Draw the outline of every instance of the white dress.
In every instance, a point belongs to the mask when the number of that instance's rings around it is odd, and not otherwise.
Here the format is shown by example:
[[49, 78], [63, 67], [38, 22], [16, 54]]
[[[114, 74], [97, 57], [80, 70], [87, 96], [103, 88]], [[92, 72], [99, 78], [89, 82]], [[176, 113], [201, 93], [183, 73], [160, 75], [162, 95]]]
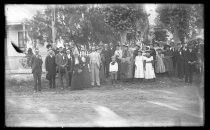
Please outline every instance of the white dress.
[[143, 64], [144, 60], [144, 56], [136, 56], [135, 61], [136, 68], [135, 69], [135, 73], [134, 77], [137, 78], [144, 78], [144, 69]]
[[[145, 79], [151, 79], [156, 78], [155, 75], [154, 69], [151, 62], [150, 63], [146, 63], [145, 68], [146, 68], [145, 73]], [[150, 58], [146, 57], [144, 57], [144, 59], [146, 62], [153, 61], [153, 56], [148, 57]]]

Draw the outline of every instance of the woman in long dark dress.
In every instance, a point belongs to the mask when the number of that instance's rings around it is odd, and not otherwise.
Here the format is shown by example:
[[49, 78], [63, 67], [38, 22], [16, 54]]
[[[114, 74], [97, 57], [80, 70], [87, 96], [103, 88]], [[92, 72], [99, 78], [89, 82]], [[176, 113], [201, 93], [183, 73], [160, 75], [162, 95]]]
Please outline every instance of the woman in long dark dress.
[[84, 87], [84, 79], [83, 72], [84, 68], [81, 58], [80, 58], [78, 53], [75, 53], [74, 67], [73, 72], [71, 86], [70, 90], [82, 90]]
[[83, 69], [82, 74], [84, 81], [83, 80], [84, 86], [85, 88], [89, 88], [91, 85], [91, 75], [89, 69], [90, 71], [89, 61], [89, 57], [87, 57], [84, 51], [82, 51], [81, 58]]
[[165, 46], [166, 50], [167, 51], [163, 52], [164, 56], [164, 62], [166, 71], [169, 77], [170, 75], [171, 77], [173, 70], [173, 60], [172, 62], [173, 53], [170, 49], [170, 47], [171, 46], [167, 45]]

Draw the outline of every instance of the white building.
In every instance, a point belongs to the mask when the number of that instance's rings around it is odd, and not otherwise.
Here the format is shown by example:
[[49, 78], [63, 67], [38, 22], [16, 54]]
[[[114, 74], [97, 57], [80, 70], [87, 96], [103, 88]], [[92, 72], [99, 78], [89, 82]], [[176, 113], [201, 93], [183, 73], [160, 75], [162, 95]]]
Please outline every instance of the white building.
[[[11, 43], [12, 42], [21, 49], [23, 49], [23, 50], [28, 47], [24, 39], [29, 38], [30, 37], [27, 37], [28, 28], [24, 23], [25, 19], [31, 19], [36, 13], [38, 8], [43, 10], [43, 6], [37, 5], [5, 5], [6, 27], [5, 48], [5, 58], [6, 64], [5, 69], [8, 70], [19, 70], [21, 71], [26, 68], [20, 63], [20, 60], [26, 55], [22, 53], [18, 53], [14, 48]], [[40, 47], [40, 53], [42, 54], [46, 54], [46, 48], [42, 47]]]

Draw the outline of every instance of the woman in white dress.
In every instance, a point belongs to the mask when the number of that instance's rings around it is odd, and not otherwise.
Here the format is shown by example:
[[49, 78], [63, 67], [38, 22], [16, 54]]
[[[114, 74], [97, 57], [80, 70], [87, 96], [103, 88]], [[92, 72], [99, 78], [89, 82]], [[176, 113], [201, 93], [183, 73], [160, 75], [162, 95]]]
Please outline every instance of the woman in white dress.
[[144, 56], [142, 56], [142, 51], [138, 51], [138, 54], [135, 58], [135, 72], [134, 77], [141, 81], [141, 83], [144, 77], [145, 77], [144, 74], [144, 63], [143, 65], [144, 61]]
[[156, 78], [153, 66], [154, 63], [152, 62], [154, 62], [153, 58], [154, 57], [150, 55], [150, 50], [146, 51], [146, 56], [144, 58], [144, 63], [145, 75], [145, 79], [153, 79], [153, 81], [155, 81], [155, 77]]

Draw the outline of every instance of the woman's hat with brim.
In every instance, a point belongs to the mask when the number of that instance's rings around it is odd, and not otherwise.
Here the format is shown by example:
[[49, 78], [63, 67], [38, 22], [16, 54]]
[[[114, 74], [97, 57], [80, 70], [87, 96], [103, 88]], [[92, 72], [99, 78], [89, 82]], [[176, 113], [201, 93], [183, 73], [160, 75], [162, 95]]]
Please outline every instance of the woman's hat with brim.
[[103, 46], [104, 45], [101, 41], [99, 44], [99, 46]]
[[169, 47], [170, 48], [172, 46], [165, 44], [167, 45], [164, 45], [165, 48]]
[[166, 48], [170, 48], [171, 46], [166, 44], [165, 46], [164, 44], [164, 51]]
[[150, 48], [149, 50], [145, 50], [145, 53], [150, 53], [151, 52]]
[[164, 51], [160, 48], [159, 48], [155, 51]]
[[96, 50], [100, 50], [102, 48], [98, 46], [97, 45]]
[[48, 49], [53, 46], [51, 44], [47, 44], [46, 47]]
[[116, 56], [114, 55], [110, 58], [112, 59], [116, 59]]
[[141, 50], [139, 50], [137, 51], [142, 53], [144, 51]]

